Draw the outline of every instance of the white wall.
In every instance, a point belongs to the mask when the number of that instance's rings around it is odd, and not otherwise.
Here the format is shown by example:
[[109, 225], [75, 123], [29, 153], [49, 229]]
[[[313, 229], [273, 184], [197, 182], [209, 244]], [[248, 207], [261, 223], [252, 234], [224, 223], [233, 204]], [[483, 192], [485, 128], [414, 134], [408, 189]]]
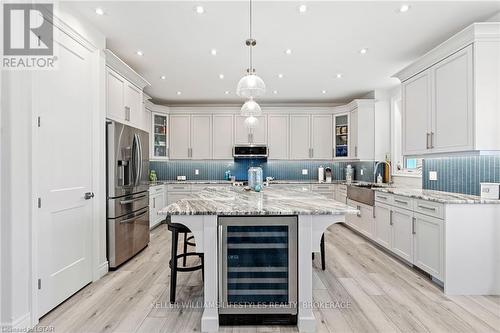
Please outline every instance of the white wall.
[[[32, 293], [36, 283], [32, 273], [32, 213], [37, 194], [32, 193], [31, 164], [32, 149], [31, 142], [35, 116], [32, 114], [31, 101], [31, 73], [27, 71], [2, 72], [1, 81], [1, 128], [0, 151], [1, 161], [0, 176], [1, 190], [0, 204], [1, 210], [0, 237], [0, 252], [1, 268], [0, 291], [1, 296], [0, 321], [1, 326], [22, 328], [31, 327], [37, 323], [38, 319], [32, 311], [36, 306], [33, 301]], [[72, 13], [64, 3], [60, 3], [58, 17], [68, 24], [83, 37], [100, 49], [105, 49], [105, 38]], [[99, 53], [100, 65], [96, 67], [95, 80], [96, 91], [101, 97], [98, 108], [100, 113], [96, 115], [96, 126], [102, 123], [101, 127], [96, 129], [96, 146], [103, 147], [95, 152], [98, 163], [104, 163], [104, 103], [103, 99], [104, 59]], [[105, 219], [95, 223], [101, 227], [96, 231], [97, 238], [94, 256], [95, 266], [101, 267], [106, 258], [105, 245]], [[104, 175], [95, 178], [95, 192], [105, 192]], [[105, 217], [105, 202], [96, 205], [96, 216]], [[61, 92], [54, 91], [54, 99]], [[93, 274], [96, 279], [100, 274]]]

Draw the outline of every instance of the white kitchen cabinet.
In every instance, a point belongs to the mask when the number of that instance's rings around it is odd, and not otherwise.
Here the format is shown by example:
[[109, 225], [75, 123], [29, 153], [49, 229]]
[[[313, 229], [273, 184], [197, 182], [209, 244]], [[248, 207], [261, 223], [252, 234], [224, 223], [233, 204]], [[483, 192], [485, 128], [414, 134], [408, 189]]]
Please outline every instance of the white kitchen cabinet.
[[267, 144], [267, 116], [265, 115], [257, 116], [258, 124], [254, 129], [250, 130], [245, 126], [245, 119], [248, 117], [237, 115], [234, 118], [235, 144]]
[[289, 159], [289, 116], [281, 114], [269, 114], [268, 117], [268, 135], [267, 133], [268, 141], [269, 159], [282, 159], [284, 160]]
[[124, 122], [126, 118], [126, 112], [124, 102], [124, 89], [126, 80], [120, 75], [114, 71], [106, 67], [106, 113], [108, 118], [118, 121]]
[[413, 211], [392, 207], [392, 214], [391, 223], [392, 227], [391, 234], [391, 244], [390, 248], [395, 254], [408, 261], [408, 262], [412, 262], [413, 256]]
[[427, 70], [410, 79], [402, 84], [403, 130], [403, 146], [405, 155], [410, 155], [427, 153], [430, 146], [430, 139], [431, 134], [429, 128], [430, 128], [431, 106], [431, 72]]
[[444, 231], [443, 220], [414, 212], [413, 228], [414, 236], [414, 246], [413, 253], [414, 255], [413, 264], [435, 277], [441, 280], [443, 279], [443, 269], [444, 265], [443, 261], [444, 241]]
[[333, 159], [333, 123], [331, 115], [312, 115], [311, 118], [312, 129], [311, 144], [311, 158], [316, 159]]
[[156, 113], [152, 113], [151, 116], [152, 123], [151, 124], [151, 129], [150, 133], [151, 137], [151, 155], [153, 159], [168, 159], [168, 132], [169, 134], [168, 125], [168, 115], [164, 114]]
[[175, 115], [170, 115], [170, 123], [169, 150], [171, 159], [190, 159], [190, 115]]
[[392, 211], [390, 206], [382, 204], [376, 203], [375, 206], [375, 216], [374, 239], [375, 241], [389, 250], [391, 247], [391, 240], [392, 218]]
[[433, 152], [445, 152], [471, 150], [473, 147], [473, 99], [473, 58], [472, 45], [445, 59], [437, 64], [432, 68], [433, 78], [433, 103], [431, 139], [431, 144]]
[[352, 158], [358, 158], [358, 110], [357, 108], [353, 110], [352, 110], [350, 114], [350, 126], [349, 131], [350, 129], [349, 142], [349, 156]]
[[311, 120], [310, 115], [290, 115], [290, 159], [300, 160], [303, 159], [309, 159], [311, 156], [311, 148], [310, 144], [311, 136]]
[[195, 159], [210, 159], [212, 156], [212, 115], [192, 115], [191, 120], [190, 137], [191, 135], [190, 144], [190, 158]]
[[345, 113], [341, 114], [337, 114], [333, 115], [334, 127], [333, 140], [334, 158], [348, 158], [350, 153], [349, 144], [349, 136], [350, 132], [349, 119], [349, 113]]
[[233, 139], [234, 132], [233, 129], [233, 115], [221, 114], [214, 114], [213, 117], [213, 159], [232, 159]]
[[166, 206], [166, 194], [164, 189], [164, 185], [157, 185], [159, 186], [154, 186], [150, 188], [149, 193], [150, 193], [149, 198], [149, 214], [150, 230], [156, 226], [166, 218], [162, 215], [158, 215], [158, 213], [162, 208]]
[[347, 204], [358, 209], [359, 213], [355, 215], [354, 214], [350, 214], [346, 216], [346, 220], [350, 226], [354, 228], [361, 233], [370, 238], [374, 237], [373, 236], [374, 228], [374, 207], [358, 202], [348, 199], [347, 200]]
[[311, 186], [311, 190], [316, 193], [320, 194], [328, 198], [329, 199], [335, 199], [335, 184], [321, 183], [319, 184], [312, 184]]
[[500, 150], [500, 138], [497, 133], [500, 123], [498, 91], [500, 91], [500, 81], [498, 75], [500, 68], [500, 23], [496, 22], [476, 23], [471, 25], [428, 52], [424, 56], [394, 75], [402, 81], [403, 131], [403, 155], [418, 155], [470, 151], [483, 151]]
[[125, 89], [124, 95], [126, 115], [129, 114], [129, 120], [131, 124], [142, 129], [144, 128], [144, 124], [142, 124], [144, 110], [142, 105], [143, 101], [142, 96], [142, 91], [138, 88], [129, 82], [125, 82], [124, 91]]

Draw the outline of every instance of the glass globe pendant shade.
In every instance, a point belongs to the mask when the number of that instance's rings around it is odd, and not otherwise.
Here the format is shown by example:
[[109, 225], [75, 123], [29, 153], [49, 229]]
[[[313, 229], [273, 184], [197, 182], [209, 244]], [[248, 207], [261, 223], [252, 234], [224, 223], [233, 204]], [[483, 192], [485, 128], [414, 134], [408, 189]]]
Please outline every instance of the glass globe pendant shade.
[[257, 127], [259, 122], [257, 118], [254, 116], [250, 116], [246, 118], [244, 122], [246, 127], [249, 129], [253, 129]]
[[265, 94], [265, 89], [266, 89], [264, 81], [260, 77], [255, 74], [248, 74], [243, 77], [239, 80], [237, 87], [237, 95], [241, 97], [248, 98], [252, 98], [261, 96]]
[[241, 108], [241, 115], [246, 116], [258, 116], [262, 114], [262, 111], [260, 105], [252, 99], [251, 99], [246, 102], [245, 102]]

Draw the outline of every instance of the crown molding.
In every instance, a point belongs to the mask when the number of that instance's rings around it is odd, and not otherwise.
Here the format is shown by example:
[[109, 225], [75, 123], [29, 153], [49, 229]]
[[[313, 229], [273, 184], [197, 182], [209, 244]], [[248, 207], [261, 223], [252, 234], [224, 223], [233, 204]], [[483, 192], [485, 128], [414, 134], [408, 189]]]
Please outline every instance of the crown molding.
[[418, 59], [392, 76], [403, 82], [432, 66], [452, 54], [475, 42], [486, 41], [500, 41], [500, 22], [482, 22], [478, 23], [474, 23], [451, 37], [445, 41], [429, 51]]
[[140, 75], [110, 50], [105, 48], [104, 52], [106, 57], [106, 65], [126, 78], [132, 83], [142, 90], [147, 86], [151, 85], [145, 78]]

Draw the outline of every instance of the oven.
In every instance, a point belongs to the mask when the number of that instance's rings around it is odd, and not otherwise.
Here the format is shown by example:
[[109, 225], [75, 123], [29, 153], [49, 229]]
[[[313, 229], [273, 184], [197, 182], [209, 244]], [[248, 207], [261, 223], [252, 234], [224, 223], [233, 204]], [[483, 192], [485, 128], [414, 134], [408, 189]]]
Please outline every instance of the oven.
[[[219, 313], [222, 319], [227, 318], [230, 314], [232, 319], [236, 318], [240, 315], [269, 315], [273, 318], [279, 318], [278, 314], [296, 316], [297, 312], [297, 216], [220, 216], [218, 220], [219, 290]], [[229, 324], [238, 324], [233, 319]], [[222, 325], [226, 322], [221, 320]]]

